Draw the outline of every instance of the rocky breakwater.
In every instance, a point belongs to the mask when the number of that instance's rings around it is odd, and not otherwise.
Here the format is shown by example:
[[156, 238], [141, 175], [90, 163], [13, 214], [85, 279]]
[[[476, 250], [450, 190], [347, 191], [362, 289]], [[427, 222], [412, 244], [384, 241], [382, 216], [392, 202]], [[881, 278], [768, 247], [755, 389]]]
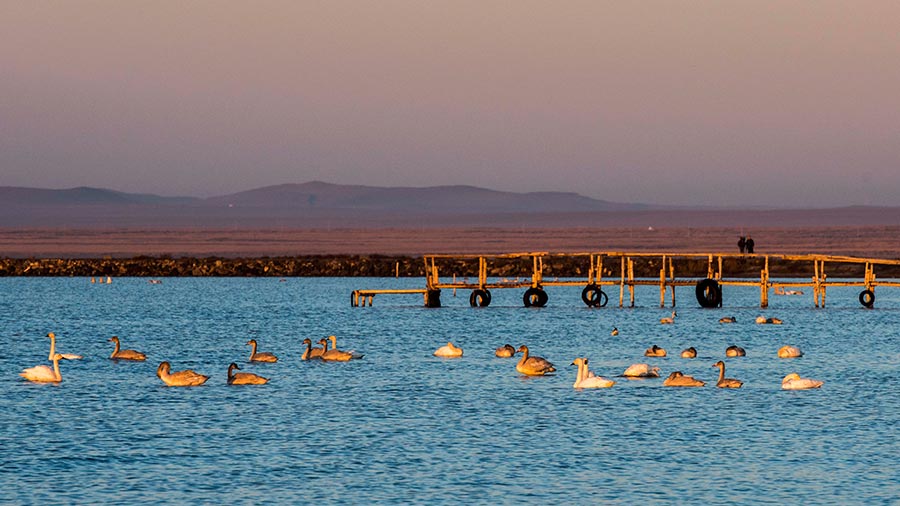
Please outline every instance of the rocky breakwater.
[[[308, 256], [244, 258], [196, 257], [141, 256], [129, 258], [0, 258], [0, 276], [57, 276], [212, 277], [290, 277], [294, 276], [351, 277], [425, 277], [425, 266], [422, 257], [374, 255], [314, 255]], [[583, 257], [559, 257], [545, 258], [543, 265], [543, 277], [587, 277], [590, 263]], [[532, 262], [530, 258], [488, 258], [488, 276], [502, 278], [531, 277]], [[477, 278], [478, 258], [441, 258], [436, 260], [441, 278], [460, 277]], [[759, 278], [762, 259], [726, 259], [722, 268], [727, 277]], [[812, 264], [807, 262], [780, 262], [770, 264], [771, 277], [810, 277], [814, 274]], [[677, 278], [701, 278], [706, 276], [707, 264], [704, 260], [681, 260], [675, 262]], [[660, 258], [641, 258], [634, 261], [635, 276], [658, 278], [661, 265]], [[829, 265], [829, 275], [833, 277], [862, 277], [864, 266], [860, 264]], [[615, 257], [604, 262], [603, 277], [617, 279], [621, 273], [620, 261]], [[899, 269], [878, 268], [879, 277], [900, 275]]]

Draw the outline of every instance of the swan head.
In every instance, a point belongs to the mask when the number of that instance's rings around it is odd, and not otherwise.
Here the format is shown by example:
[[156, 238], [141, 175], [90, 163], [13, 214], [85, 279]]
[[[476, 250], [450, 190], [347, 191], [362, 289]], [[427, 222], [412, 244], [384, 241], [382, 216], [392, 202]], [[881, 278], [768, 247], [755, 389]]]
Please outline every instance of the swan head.
[[802, 379], [798, 373], [792, 373], [790, 374], [789, 374], [783, 378], [782, 383], [783, 384], [790, 381]]
[[711, 366], [714, 367], [724, 367], [725, 365], [723, 361], [720, 360]]
[[55, 333], [51, 332], [49, 333], [45, 336], [51, 339], [55, 339]]
[[588, 360], [587, 358], [575, 358], [571, 365], [577, 365], [579, 366], [587, 364]]
[[165, 373], [168, 373], [171, 367], [170, 363], [166, 361], [162, 361], [159, 365], [157, 369], [157, 376], [160, 377]]
[[256, 345], [257, 343], [255, 339], [252, 339], [245, 343], [247, 345]]
[[679, 377], [683, 376], [683, 373], [680, 371], [674, 371], [669, 375], [667, 379], [671, 380]]
[[319, 344], [324, 346], [327, 343], [327, 339], [323, 338], [316, 342]]
[[312, 343], [312, 342], [309, 338], [305, 338], [302, 342], [302, 344], [311, 345]]
[[233, 362], [229, 365], [228, 370], [229, 374], [235, 369], [240, 370], [240, 367], [235, 363]]
[[520, 345], [518, 349], [515, 351], [518, 353], [527, 353], [528, 351], [528, 347], [525, 345]]
[[112, 336], [108, 341], [116, 343], [119, 343], [119, 338], [116, 336]]

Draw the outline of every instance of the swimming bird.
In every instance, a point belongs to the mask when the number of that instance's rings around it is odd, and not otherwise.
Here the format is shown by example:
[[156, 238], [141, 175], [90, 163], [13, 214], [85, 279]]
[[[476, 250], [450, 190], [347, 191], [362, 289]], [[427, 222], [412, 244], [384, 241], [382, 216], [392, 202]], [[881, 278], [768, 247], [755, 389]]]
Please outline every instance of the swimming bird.
[[[355, 350], [340, 350], [350, 354], [352, 359], [361, 359], [364, 355], [360, 353]], [[336, 336], [332, 335], [327, 338], [331, 343], [331, 349], [338, 350], [336, 343]]]
[[773, 292], [777, 295], [803, 295], [805, 292], [798, 290], [786, 290], [781, 286], [776, 286]]
[[574, 388], [607, 388], [612, 387], [615, 383], [615, 381], [598, 376], [595, 375], [589, 371], [587, 358], [576, 358], [571, 365], [578, 365], [578, 370], [575, 383], [573, 385]]
[[545, 375], [556, 371], [554, 365], [550, 362], [542, 357], [536, 356], [529, 356], [529, 350], [527, 346], [521, 345], [516, 351], [524, 354], [516, 366], [516, 370], [524, 375], [535, 376]]
[[676, 311], [673, 310], [671, 317], [665, 317], [660, 319], [660, 323], [663, 324], [673, 324], [675, 319], [677, 315]]
[[651, 367], [647, 364], [633, 364], [624, 371], [622, 375], [626, 377], [635, 378], [640, 378], [659, 377], [660, 367]]
[[497, 348], [495, 351], [495, 356], [501, 358], [510, 358], [514, 356], [516, 352], [515, 348], [511, 344], [506, 344]]
[[697, 354], [697, 350], [693, 347], [689, 347], [681, 352], [681, 357], [684, 358], [696, 358]]
[[272, 363], [277, 362], [277, 358], [274, 354], [267, 352], [257, 352], [257, 341], [254, 339], [252, 339], [245, 344], [252, 346], [251, 347], [251, 353], [248, 361], [255, 362], [261, 362]]
[[307, 347], [301, 356], [301, 360], [320, 359], [325, 350], [322, 348], [312, 348], [312, 341], [308, 338], [306, 338], [301, 342], [307, 346]]
[[741, 347], [734, 345], [730, 345], [726, 350], [726, 357], [741, 357], [746, 356], [745, 350]]
[[619, 335], [619, 332], [617, 328], [615, 327], [614, 327], [610, 334], [611, 336], [615, 336]]
[[[51, 341], [50, 351], [47, 359], [52, 361], [55, 354], [55, 342], [56, 338], [55, 333], [51, 332], [46, 335]], [[63, 359], [69, 360], [73, 360], [82, 359], [83, 357], [82, 355], [67, 353], [60, 353]]]
[[772, 318], [768, 318], [764, 316], [758, 316], [755, 320], [757, 324], [774, 324], [779, 325], [783, 323], [781, 319], [770, 317]]
[[236, 369], [240, 371], [240, 367], [235, 363], [231, 363], [228, 368], [227, 377], [227, 385], [259, 385], [267, 383], [270, 379], [251, 373], [243, 373], [245, 372], [236, 373], [232, 372]]
[[113, 336], [108, 340], [115, 343], [115, 348], [110, 357], [110, 359], [119, 360], [123, 360], [142, 361], [146, 360], [146, 354], [130, 349], [120, 350], [120, 342], [118, 336]]
[[210, 377], [198, 373], [192, 370], [184, 370], [171, 373], [171, 364], [167, 361], [162, 361], [158, 367], [157, 371], [157, 375], [167, 386], [196, 386], [201, 385], [207, 381]]
[[786, 345], [779, 348], [777, 354], [779, 358], [793, 358], [802, 357], [803, 354], [799, 347], [789, 346]]
[[729, 317], [724, 317], [719, 319], [719, 323], [735, 323], [737, 319], [733, 316], [727, 316]]
[[29, 381], [35, 382], [54, 383], [61, 382], [62, 378], [59, 366], [59, 360], [64, 359], [63, 354], [55, 353], [50, 357], [53, 362], [53, 368], [46, 365], [40, 365], [30, 368], [25, 369], [18, 375]]
[[328, 340], [324, 338], [317, 342], [322, 345], [324, 349], [324, 351], [321, 356], [321, 359], [325, 361], [348, 361], [354, 357], [348, 352], [332, 349], [328, 349]]
[[805, 378], [801, 378], [798, 373], [791, 373], [784, 377], [782, 381], [782, 389], [791, 390], [797, 390], [806, 389], [819, 388], [825, 383], [822, 381]]
[[665, 357], [667, 354], [666, 350], [657, 346], [655, 343], [652, 347], [645, 350], [645, 356], [652, 357]]
[[725, 366], [724, 362], [720, 360], [711, 367], [718, 367], [720, 371], [716, 387], [723, 388], [739, 388], [742, 386], [743, 382], [739, 380], [731, 378], [724, 378], [725, 370]]
[[458, 358], [463, 356], [463, 349], [457, 347], [452, 344], [452, 342], [448, 342], [446, 346], [443, 346], [437, 349], [433, 354], [435, 356], [445, 358]]
[[680, 371], [672, 372], [664, 381], [662, 385], [672, 387], [700, 387], [705, 386], [705, 382], [696, 379], [689, 375], [685, 375]]

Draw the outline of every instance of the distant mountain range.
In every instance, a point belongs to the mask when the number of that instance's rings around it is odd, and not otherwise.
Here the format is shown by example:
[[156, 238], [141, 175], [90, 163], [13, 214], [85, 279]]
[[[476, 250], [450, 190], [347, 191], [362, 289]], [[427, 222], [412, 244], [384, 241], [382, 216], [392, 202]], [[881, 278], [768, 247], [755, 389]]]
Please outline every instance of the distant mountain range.
[[795, 209], [734, 209], [670, 207], [604, 201], [566, 192], [513, 193], [468, 186], [404, 187], [379, 187], [308, 182], [264, 187], [212, 198], [174, 197], [120, 192], [101, 188], [81, 187], [61, 190], [0, 186], [0, 228], [353, 228], [436, 227], [586, 227], [682, 226], [697, 227], [726, 226], [796, 226], [887, 225], [900, 224], [900, 207], [853, 207], [811, 210]]

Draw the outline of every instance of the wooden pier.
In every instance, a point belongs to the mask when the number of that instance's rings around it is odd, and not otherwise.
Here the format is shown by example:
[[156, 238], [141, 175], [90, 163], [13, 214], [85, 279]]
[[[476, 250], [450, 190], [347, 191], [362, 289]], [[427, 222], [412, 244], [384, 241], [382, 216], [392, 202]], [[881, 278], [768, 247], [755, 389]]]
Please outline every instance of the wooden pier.
[[[492, 255], [424, 255], [426, 279], [423, 289], [391, 289], [353, 290], [350, 303], [354, 307], [372, 305], [374, 297], [381, 294], [423, 294], [425, 307], [441, 307], [441, 290], [470, 290], [469, 302], [472, 307], [485, 307], [491, 304], [491, 289], [523, 289], [523, 305], [527, 307], [544, 307], [549, 300], [545, 286], [583, 286], [581, 301], [589, 307], [606, 307], [611, 292], [618, 286], [618, 307], [635, 306], [635, 286], [659, 286], [659, 307], [676, 306], [676, 287], [693, 287], [696, 300], [701, 307], [714, 308], [723, 306], [722, 286], [751, 286], [760, 288], [760, 308], [768, 307], [770, 289], [776, 293], [797, 294], [796, 288], [810, 287], [815, 307], [825, 307], [828, 287], [860, 286], [859, 301], [866, 308], [874, 307], [876, 286], [899, 287], [900, 281], [876, 281], [875, 266], [900, 266], [900, 260], [809, 254], [661, 253], [608, 251], [604, 252], [566, 253], [533, 252]], [[560, 257], [583, 259], [588, 272], [586, 279], [548, 280], [543, 277], [544, 263]], [[811, 262], [813, 275], [810, 279], [798, 278], [793, 282], [770, 282], [770, 265], [778, 262]], [[463, 261], [478, 261], [477, 281], [457, 281], [455, 273], [451, 280], [441, 280], [439, 269], [440, 261]], [[506, 277], [489, 282], [488, 269], [490, 262], [500, 260], [528, 261], [530, 272], [522, 272], [513, 279]], [[759, 280], [733, 277], [728, 279], [723, 271], [723, 259], [761, 262]], [[826, 264], [857, 264], [865, 267], [862, 280], [842, 279], [830, 282], [826, 273]], [[676, 264], [699, 261], [706, 264], [705, 277], [676, 278]], [[635, 277], [635, 261], [660, 260], [659, 278]], [[610, 276], [615, 271], [619, 276]]]

